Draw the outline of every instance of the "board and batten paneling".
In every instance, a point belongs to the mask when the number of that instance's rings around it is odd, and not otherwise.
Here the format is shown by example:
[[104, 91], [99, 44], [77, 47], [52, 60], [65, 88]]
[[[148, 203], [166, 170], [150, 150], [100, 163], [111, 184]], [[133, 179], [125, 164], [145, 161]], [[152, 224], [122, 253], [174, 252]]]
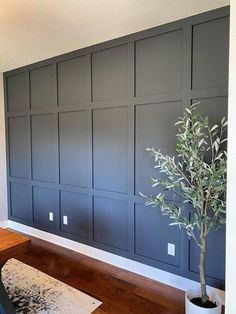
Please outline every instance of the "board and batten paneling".
[[[49, 228], [50, 229], [58, 229], [60, 220], [59, 217], [59, 198], [58, 191], [54, 189], [46, 187], [37, 186], [33, 186], [33, 201], [34, 217], [34, 221], [36, 225], [42, 225]], [[52, 214], [53, 220], [49, 219], [49, 213], [51, 213]]]
[[[178, 228], [169, 226], [170, 218], [162, 216], [157, 208], [146, 208], [138, 192], [158, 194], [158, 190], [151, 189], [150, 176], [161, 176], [145, 148], [154, 146], [169, 154], [175, 155], [176, 135], [177, 130], [174, 124], [187, 105], [199, 101], [198, 111], [208, 115], [213, 124], [227, 113], [227, 91], [229, 35], [229, 7], [212, 11], [59, 56], [14, 70], [5, 73], [5, 94], [8, 166], [9, 218], [13, 220], [93, 246], [194, 280], [199, 280], [197, 263], [198, 249]], [[225, 231], [222, 229], [209, 237], [206, 272], [208, 284], [224, 288]], [[175, 245], [175, 255], [168, 255], [168, 243]], [[167, 199], [181, 203], [181, 199], [172, 199], [171, 193], [166, 193]], [[185, 206], [186, 213], [191, 216], [192, 208]], [[49, 220], [49, 212], [54, 219]]]
[[8, 130], [9, 134], [9, 166], [10, 176], [18, 178], [29, 179], [30, 177], [30, 127], [29, 122], [26, 116], [16, 117], [9, 118]]
[[31, 190], [32, 190], [31, 186], [26, 183], [23, 183], [11, 182], [9, 187], [10, 191], [10, 199], [11, 201], [10, 206], [11, 212], [11, 216], [19, 218], [26, 221], [32, 221], [32, 207]]
[[181, 91], [183, 87], [182, 82], [183, 67], [182, 64], [183, 36], [183, 29], [172, 31], [166, 33], [162, 33], [158, 35], [137, 41], [136, 42], [136, 96], [143, 96], [177, 91]]
[[[83, 194], [65, 191], [61, 191], [60, 195], [61, 207], [61, 230], [87, 239], [88, 237], [88, 233], [89, 209], [88, 211], [89, 205], [88, 196]], [[65, 215], [67, 218], [67, 225], [63, 219]]]
[[[135, 184], [135, 191], [137, 196], [141, 190], [145, 194], [150, 195], [153, 191], [150, 182], [150, 177], [160, 177], [162, 173], [157, 173], [157, 170], [153, 170], [153, 159], [147, 158], [148, 154], [146, 148], [158, 147], [161, 148], [162, 152], [174, 155], [175, 153], [177, 127], [175, 126], [176, 118], [182, 114], [182, 108], [183, 106], [181, 101], [174, 102], [169, 102], [149, 104], [140, 105], [136, 106], [136, 111], [135, 142]], [[161, 191], [158, 186], [154, 193], [158, 193]]]
[[[164, 262], [171, 265], [179, 267], [180, 265], [180, 256], [181, 252], [180, 248], [181, 244], [181, 233], [178, 227], [169, 228], [169, 220], [167, 216], [163, 216], [160, 211], [158, 211], [153, 207], [146, 207], [142, 204], [136, 204], [135, 209], [135, 253], [138, 255], [148, 257], [151, 259]], [[175, 256], [169, 255], [166, 248], [166, 242], [174, 244], [176, 252]], [[164, 237], [165, 241], [161, 241]], [[143, 236], [145, 233], [145, 237]]]
[[54, 65], [47, 65], [47, 66], [34, 69], [30, 71], [30, 105], [31, 109], [52, 107], [56, 105], [57, 98], [56, 79], [56, 69]]
[[59, 152], [60, 168], [60, 182], [61, 184], [78, 186], [83, 187], [88, 187], [88, 151], [86, 117], [86, 110], [80, 110], [82, 111], [64, 112], [59, 113], [59, 146], [60, 154]]
[[94, 241], [98, 242], [127, 251], [128, 247], [128, 206], [127, 202], [122, 200], [110, 199], [102, 197], [94, 196]]
[[229, 54], [229, 39], [227, 35], [229, 26], [229, 18], [222, 18], [203, 23], [197, 24], [193, 26], [193, 51], [192, 64], [193, 68], [192, 75], [192, 85], [193, 89], [207, 88], [221, 86], [226, 86], [228, 82], [228, 71], [226, 71], [228, 64], [228, 58], [224, 57]]
[[58, 63], [58, 106], [64, 106], [84, 103], [88, 100], [86, 99], [87, 95], [86, 88], [87, 90], [86, 77], [86, 60], [85, 56], [81, 56], [63, 61]]
[[24, 73], [20, 73], [17, 75], [10, 76], [7, 80], [8, 91], [7, 98], [8, 99], [7, 106], [9, 112], [22, 111], [26, 111], [29, 106], [29, 91], [28, 76], [26, 72], [22, 72]]
[[57, 126], [55, 116], [53, 113], [45, 113], [47, 114], [33, 115], [31, 118], [31, 129], [32, 151], [32, 179], [38, 181], [55, 182], [56, 178], [56, 171], [55, 162], [57, 151], [57, 144], [56, 139], [57, 135], [56, 128]]
[[125, 98], [127, 98], [128, 92], [128, 45], [122, 45], [120, 46], [114, 47], [106, 49], [96, 52], [92, 53], [91, 57], [92, 77], [92, 99], [94, 102], [108, 100], [115, 100]]
[[128, 148], [128, 126], [127, 107], [118, 107], [114, 108], [98, 109], [93, 110], [93, 175], [94, 189], [100, 189], [123, 193], [127, 193], [127, 184]]

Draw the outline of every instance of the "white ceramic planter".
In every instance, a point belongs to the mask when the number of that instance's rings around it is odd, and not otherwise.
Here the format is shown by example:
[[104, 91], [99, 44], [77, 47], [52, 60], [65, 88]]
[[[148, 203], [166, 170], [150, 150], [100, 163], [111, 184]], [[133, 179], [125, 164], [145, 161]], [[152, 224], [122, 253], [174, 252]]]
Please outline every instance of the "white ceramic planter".
[[190, 301], [192, 298], [199, 297], [200, 295], [200, 289], [192, 289], [185, 292], [185, 313], [188, 314], [221, 314], [222, 308], [222, 301], [219, 295], [218, 295], [212, 290], [208, 290], [207, 292], [209, 297], [211, 301], [216, 302], [217, 306], [217, 307], [209, 309], [203, 308], [198, 306], [194, 304]]

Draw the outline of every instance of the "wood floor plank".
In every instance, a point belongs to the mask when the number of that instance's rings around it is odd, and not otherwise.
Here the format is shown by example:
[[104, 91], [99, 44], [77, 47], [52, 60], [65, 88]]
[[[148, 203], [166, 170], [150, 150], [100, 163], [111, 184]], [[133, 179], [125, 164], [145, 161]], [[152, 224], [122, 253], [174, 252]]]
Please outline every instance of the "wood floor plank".
[[0, 228], [0, 240], [1, 238], [0, 245], [0, 258], [2, 263], [3, 263], [16, 254], [23, 253], [27, 248], [27, 247], [30, 243], [30, 239], [27, 237], [16, 233], [6, 229]]

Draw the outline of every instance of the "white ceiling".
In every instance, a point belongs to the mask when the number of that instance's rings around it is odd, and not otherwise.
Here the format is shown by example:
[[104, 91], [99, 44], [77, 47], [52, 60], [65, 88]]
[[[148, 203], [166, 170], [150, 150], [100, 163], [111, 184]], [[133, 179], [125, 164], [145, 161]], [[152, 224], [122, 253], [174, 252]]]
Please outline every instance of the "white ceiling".
[[8, 70], [57, 55], [94, 44], [125, 35], [185, 17], [206, 11], [229, 4], [229, 0], [0, 0], [0, 72]]

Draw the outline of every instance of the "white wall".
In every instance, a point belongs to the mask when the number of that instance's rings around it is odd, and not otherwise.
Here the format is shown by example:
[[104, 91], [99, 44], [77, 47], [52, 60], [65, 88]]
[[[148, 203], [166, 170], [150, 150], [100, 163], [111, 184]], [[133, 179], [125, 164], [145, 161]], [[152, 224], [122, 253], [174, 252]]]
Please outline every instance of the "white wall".
[[3, 82], [3, 75], [4, 74], [0, 73], [0, 227], [6, 225], [7, 215], [7, 193], [6, 172], [6, 154], [5, 135], [5, 129], [4, 108], [4, 103]]
[[0, 73], [8, 70], [53, 56], [84, 47], [142, 30], [203, 12], [221, 7], [229, 4], [229, 0], [117, 0], [52, 0], [48, 1], [36, 0], [25, 0], [17, 1], [1, 0], [0, 19], [0, 36], [1, 40], [0, 59]]
[[230, 60], [229, 83], [229, 106], [228, 151], [228, 179], [227, 202], [227, 214], [226, 237], [226, 314], [232, 314], [236, 313], [236, 294], [235, 296], [236, 288], [236, 201], [235, 197], [236, 189], [236, 0], [231, 0], [230, 43]]

